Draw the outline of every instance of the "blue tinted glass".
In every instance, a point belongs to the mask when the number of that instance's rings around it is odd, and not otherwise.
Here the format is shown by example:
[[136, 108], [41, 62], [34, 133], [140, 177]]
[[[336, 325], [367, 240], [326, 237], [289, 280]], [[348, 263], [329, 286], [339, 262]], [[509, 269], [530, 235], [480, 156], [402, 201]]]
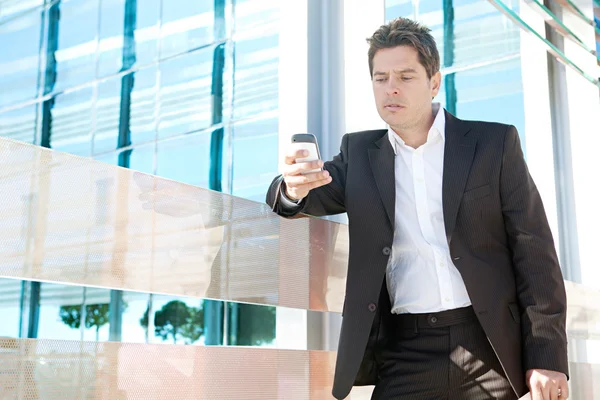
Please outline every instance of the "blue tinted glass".
[[264, 201], [264, 197], [273, 176], [277, 175], [279, 151], [278, 128], [278, 118], [271, 118], [262, 118], [254, 121], [237, 123], [233, 125], [233, 195], [257, 201]]
[[133, 73], [133, 87], [130, 99], [130, 104], [128, 108], [121, 100], [123, 80], [127, 83], [127, 79], [122, 77], [115, 77], [99, 83], [96, 106], [96, 126], [94, 138], [94, 154], [99, 154], [115, 150], [118, 146], [118, 137], [121, 114], [121, 108], [129, 109], [129, 128], [131, 132], [130, 140], [133, 145], [148, 142], [155, 140], [156, 132], [156, 108], [157, 66], [152, 66]]
[[209, 188], [210, 150], [211, 132], [207, 131], [158, 143], [157, 148], [157, 175], [163, 177], [190, 184], [206, 188]]
[[246, 40], [242, 39], [236, 42], [235, 66], [236, 70], [235, 76], [234, 107], [234, 119], [240, 119], [267, 111], [276, 110], [278, 106], [278, 34], [274, 31], [272, 34]]
[[2, 324], [0, 324], [0, 337], [10, 337], [15, 338], [19, 337], [19, 325], [21, 312], [20, 311], [21, 290], [22, 284], [20, 280], [0, 278], [0, 315], [2, 315]]
[[412, 18], [413, 14], [413, 6], [411, 0], [386, 0], [385, 18], [387, 22], [388, 21], [399, 17]]
[[214, 33], [215, 21], [215, 1], [162, 0], [162, 20], [161, 33], [160, 56], [162, 58], [181, 53], [224, 39], [224, 37], [215, 37]]
[[[214, 118], [212, 105], [211, 90], [213, 79], [213, 60], [215, 48], [210, 47], [164, 61], [160, 65], [160, 117], [158, 136], [161, 138], [200, 130], [210, 126]], [[223, 116], [224, 121], [228, 116]], [[224, 88], [224, 92], [228, 91]]]
[[11, 20], [6, 23], [0, 24], [0, 35], [2, 43], [2, 49], [0, 53], [0, 109], [8, 105], [12, 105], [37, 97], [40, 45], [41, 17], [39, 12], [32, 12]]
[[95, 160], [112, 165], [127, 166], [132, 169], [150, 174], [154, 174], [154, 165], [156, 149], [155, 143], [143, 146], [138, 146], [128, 150], [117, 152], [113, 152], [96, 156], [94, 158]]
[[[465, 119], [491, 121], [515, 125], [521, 135], [525, 135], [524, 104], [521, 71], [521, 60], [518, 58], [513, 60], [497, 63], [487, 66], [455, 73], [455, 83], [457, 95], [456, 113], [459, 118]], [[437, 97], [443, 99], [446, 95], [444, 86]]]
[[[420, 0], [416, 8], [412, 6], [412, 2], [393, 0], [386, 0], [386, 19], [401, 17], [415, 18], [414, 13], [416, 13], [416, 19], [431, 29], [439, 51], [442, 66], [467, 65], [471, 63], [497, 58], [512, 54], [518, 54], [520, 47], [520, 28], [506, 17], [486, 0], [457, 0], [447, 3], [445, 8], [443, 0]], [[515, 1], [505, 3], [515, 11], [519, 12], [519, 3]], [[453, 19], [448, 19], [445, 23], [450, 24], [445, 36], [444, 23], [446, 17], [453, 15]]]
[[44, 4], [44, 0], [20, 0], [14, 1], [2, 1], [2, 7], [0, 7], [0, 23], [3, 23], [7, 20], [25, 12], [31, 10], [40, 6]]
[[[99, 35], [100, 39], [98, 61], [98, 76], [104, 76], [119, 72], [123, 69], [124, 25], [126, 0], [106, 0], [101, 2], [100, 9], [100, 28]], [[132, 10], [134, 16], [127, 20], [135, 26], [134, 37], [135, 41], [130, 43], [127, 52], [135, 55], [135, 65], [140, 66], [146, 65], [156, 60], [158, 55], [158, 47], [157, 43], [160, 6], [160, 0], [146, 0], [136, 2], [137, 8]]]
[[37, 106], [36, 104], [1, 113], [0, 114], [0, 136], [6, 137], [30, 143], [34, 143], [37, 123], [36, 122], [36, 116]]
[[77, 90], [61, 94], [55, 96], [55, 102], [52, 111], [52, 118], [50, 144], [53, 149], [82, 156], [91, 156], [91, 142], [93, 122], [93, 86], [88, 86]]
[[95, 77], [96, 63], [98, 16], [98, 0], [74, 1], [60, 3], [60, 17], [58, 33], [58, 49], [56, 53], [57, 65], [57, 79], [55, 91], [63, 90], [83, 83], [92, 81]]

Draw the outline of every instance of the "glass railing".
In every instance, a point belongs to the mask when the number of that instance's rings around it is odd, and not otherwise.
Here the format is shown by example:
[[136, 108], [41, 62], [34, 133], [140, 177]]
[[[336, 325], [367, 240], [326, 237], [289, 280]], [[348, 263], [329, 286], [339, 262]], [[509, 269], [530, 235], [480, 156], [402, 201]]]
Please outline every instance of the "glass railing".
[[538, 0], [526, 0], [526, 3], [530, 5], [534, 10], [544, 18], [545, 22], [556, 30], [559, 34], [575, 43], [588, 52], [596, 57], [600, 61], [600, 56], [597, 55], [595, 49], [590, 48], [550, 10], [541, 2]]
[[491, 4], [526, 32], [530, 33], [536, 37], [546, 46], [546, 50], [551, 54], [559, 61], [574, 70], [591, 83], [597, 86], [600, 86], [598, 79], [583, 69], [566, 56], [566, 55], [553, 44], [522, 20], [519, 15], [515, 12], [503, 2], [500, 0], [489, 0]]
[[561, 5], [563, 8], [568, 10], [579, 17], [581, 20], [590, 25], [593, 26], [595, 25], [593, 20], [588, 17], [573, 1], [569, 0], [554, 0], [557, 4]]
[[[336, 352], [276, 347], [207, 346], [183, 339], [196, 338], [198, 332], [179, 325], [181, 341], [177, 340], [172, 323], [169, 327], [173, 340], [163, 331], [168, 340], [136, 343], [99, 338], [96, 326], [104, 325], [102, 304], [110, 302], [108, 290], [124, 293], [123, 302], [140, 311], [134, 318], [121, 320], [122, 329], [152, 329], [143, 313], [146, 304], [136, 305], [135, 293], [148, 293], [171, 298], [160, 303], [164, 313], [168, 304], [181, 307], [189, 320], [198, 309], [184, 299], [212, 299], [237, 301], [297, 309], [340, 313], [343, 307], [348, 255], [348, 226], [308, 216], [289, 219], [279, 217], [266, 205], [7, 139], [0, 139], [0, 191], [3, 195], [3, 211], [0, 215], [0, 277], [9, 278], [0, 286], [2, 302], [12, 298], [17, 308], [32, 302], [30, 298], [18, 303], [20, 282], [41, 282], [42, 288], [27, 293], [42, 303], [42, 315], [51, 308], [43, 286], [61, 284], [60, 294], [76, 306], [54, 306], [48, 317], [71, 329], [87, 323], [85, 312], [98, 320], [82, 331], [81, 339], [46, 337], [28, 338], [22, 321], [15, 321], [13, 337], [0, 339], [0, 398], [22, 398], [22, 393], [38, 393], [36, 398], [89, 399], [151, 398], [172, 399], [330, 399]], [[566, 282], [569, 302], [567, 327], [571, 345], [597, 345], [600, 341], [600, 291]], [[598, 380], [600, 365], [575, 352], [571, 354], [571, 398], [584, 398]], [[372, 388], [356, 388], [349, 399], [369, 399]], [[14, 313], [0, 310], [5, 326]], [[79, 309], [71, 297], [78, 291]]]

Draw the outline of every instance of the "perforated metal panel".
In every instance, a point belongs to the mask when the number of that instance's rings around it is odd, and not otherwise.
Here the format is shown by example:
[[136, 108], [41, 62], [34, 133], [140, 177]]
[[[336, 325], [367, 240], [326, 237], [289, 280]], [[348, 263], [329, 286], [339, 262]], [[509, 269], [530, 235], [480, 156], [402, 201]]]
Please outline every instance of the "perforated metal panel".
[[315, 218], [283, 219], [272, 212], [267, 205], [246, 200], [109, 165], [5, 139], [0, 139], [0, 191], [3, 197], [3, 211], [0, 216], [0, 276], [166, 294], [251, 302], [325, 311], [340, 311], [345, 284], [347, 253], [347, 226]]
[[[264, 400], [275, 399], [296, 400], [310, 400], [331, 399], [331, 385], [335, 354], [330, 352], [285, 350], [250, 348], [128, 344], [118, 343], [90, 343], [73, 341], [0, 339], [0, 398], [4, 400], [13, 399], [54, 399], [58, 400], [85, 399], [170, 400], [225, 399]], [[362, 394], [356, 394], [349, 398], [354, 400], [364, 398], [369, 391], [367, 387]]]

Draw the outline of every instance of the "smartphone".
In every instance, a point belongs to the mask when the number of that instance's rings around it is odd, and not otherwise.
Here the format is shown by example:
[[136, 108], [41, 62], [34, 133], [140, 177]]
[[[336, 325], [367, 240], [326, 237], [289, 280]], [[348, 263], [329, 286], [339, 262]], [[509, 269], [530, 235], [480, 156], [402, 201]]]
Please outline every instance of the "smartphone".
[[[292, 143], [292, 147], [296, 150], [308, 150], [308, 156], [306, 157], [296, 159], [296, 162], [308, 162], [320, 160], [321, 158], [317, 141], [316, 137], [312, 134], [308, 133], [303, 133], [299, 134], [294, 134], [291, 139]], [[316, 169], [304, 172], [301, 174], [306, 174], [318, 172], [322, 171], [321, 167]]]

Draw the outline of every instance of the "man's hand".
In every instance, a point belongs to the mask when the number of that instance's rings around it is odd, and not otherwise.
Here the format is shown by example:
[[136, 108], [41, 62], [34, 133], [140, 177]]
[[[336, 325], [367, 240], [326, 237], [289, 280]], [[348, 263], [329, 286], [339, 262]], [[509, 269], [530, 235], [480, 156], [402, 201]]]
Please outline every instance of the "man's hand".
[[567, 378], [565, 374], [559, 372], [537, 369], [527, 370], [526, 377], [526, 381], [531, 393], [532, 400], [566, 400], [569, 396]]
[[323, 167], [323, 161], [301, 162], [297, 163], [295, 159], [306, 157], [309, 153], [305, 150], [291, 150], [285, 157], [285, 166], [283, 172], [284, 181], [286, 185], [286, 195], [289, 199], [297, 201], [302, 199], [307, 196], [310, 190], [323, 186], [331, 182], [331, 178], [328, 171], [324, 171], [305, 174], [302, 173]]

